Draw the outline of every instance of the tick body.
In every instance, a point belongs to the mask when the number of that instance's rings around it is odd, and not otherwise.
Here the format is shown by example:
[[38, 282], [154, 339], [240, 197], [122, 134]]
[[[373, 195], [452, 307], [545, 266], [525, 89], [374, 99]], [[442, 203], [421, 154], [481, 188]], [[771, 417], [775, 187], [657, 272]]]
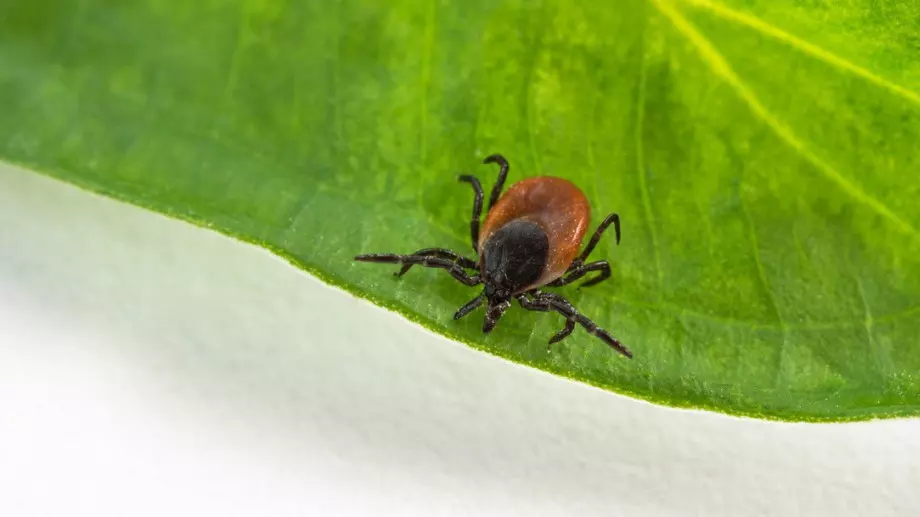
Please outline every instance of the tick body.
[[616, 339], [578, 311], [564, 297], [544, 291], [540, 288], [563, 286], [592, 273], [594, 277], [581, 284], [589, 287], [610, 277], [610, 267], [606, 260], [584, 263], [608, 226], [614, 225], [617, 244], [621, 240], [618, 214], [611, 214], [601, 223], [584, 249], [578, 253], [590, 221], [590, 207], [584, 194], [572, 183], [564, 179], [552, 177], [529, 178], [516, 183], [500, 195], [510, 166], [501, 155], [491, 155], [483, 163], [497, 163], [500, 167], [499, 176], [492, 190], [484, 223], [480, 225], [484, 193], [477, 178], [467, 175], [459, 176], [459, 180], [471, 184], [475, 194], [470, 229], [473, 249], [479, 260], [470, 259], [452, 251], [439, 248], [425, 248], [409, 255], [385, 254], [368, 254], [355, 257], [358, 261], [401, 264], [403, 268], [395, 274], [400, 277], [415, 265], [445, 269], [456, 279], [471, 287], [484, 283], [484, 291], [455, 312], [454, 319], [462, 318], [483, 304], [487, 305], [483, 331], [489, 334], [514, 299], [525, 309], [544, 312], [557, 312], [565, 317], [565, 326], [549, 340], [550, 345], [566, 337], [579, 325], [627, 357], [632, 357], [632, 353]]

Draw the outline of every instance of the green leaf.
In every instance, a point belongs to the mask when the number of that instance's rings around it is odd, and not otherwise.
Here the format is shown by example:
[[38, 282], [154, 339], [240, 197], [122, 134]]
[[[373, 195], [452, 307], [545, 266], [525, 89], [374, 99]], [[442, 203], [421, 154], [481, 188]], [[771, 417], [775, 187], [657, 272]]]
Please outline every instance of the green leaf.
[[[0, 5], [0, 157], [94, 190], [265, 246], [313, 273], [466, 343], [514, 361], [653, 401], [782, 419], [837, 420], [920, 414], [920, 217], [917, 140], [920, 135], [920, 3], [889, 0], [800, 1], [758, 0], [501, 1], [186, 1], [14, 0]], [[389, 267], [351, 261], [361, 252], [408, 252], [435, 245], [468, 252], [471, 190], [454, 179], [459, 171], [477, 174], [488, 187], [498, 171], [478, 161], [498, 151], [512, 162], [510, 181], [545, 173], [569, 178], [583, 188], [592, 203], [595, 221], [616, 210], [624, 221], [621, 247], [608, 235], [593, 256], [612, 261], [613, 279], [589, 290], [563, 289], [577, 307], [632, 348], [636, 359], [627, 361], [581, 329], [547, 353], [546, 341], [563, 324], [559, 316], [512, 309], [488, 338], [480, 333], [482, 312], [455, 323], [450, 315], [476, 293], [440, 271], [417, 269], [397, 280]]]

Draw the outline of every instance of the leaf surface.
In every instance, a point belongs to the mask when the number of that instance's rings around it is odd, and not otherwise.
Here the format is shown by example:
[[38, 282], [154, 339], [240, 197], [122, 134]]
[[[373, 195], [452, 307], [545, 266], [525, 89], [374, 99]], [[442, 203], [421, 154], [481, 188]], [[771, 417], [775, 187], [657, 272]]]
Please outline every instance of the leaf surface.
[[[610, 5], [586, 0], [421, 2], [247, 0], [236, 2], [12, 0], [0, 7], [0, 157], [90, 189], [265, 246], [329, 281], [490, 353], [615, 391], [670, 404], [782, 419], [838, 420], [920, 413], [920, 217], [917, 145], [920, 134], [920, 3], [891, 1], [806, 2], [754, 0], [629, 0]], [[481, 312], [455, 323], [450, 315], [476, 294], [440, 271], [417, 269], [397, 281], [391, 268], [351, 261], [361, 252], [406, 252], [437, 245], [468, 253], [471, 190], [454, 179], [459, 172], [475, 173], [489, 189], [497, 170], [478, 161], [498, 151], [512, 162], [510, 181], [545, 173], [568, 178], [583, 188], [593, 206], [594, 223], [615, 210], [624, 222], [621, 247], [609, 235], [593, 253], [614, 265], [612, 280], [586, 290], [561, 289], [577, 307], [632, 348], [636, 359], [627, 361], [581, 330], [546, 353], [546, 340], [564, 324], [558, 316], [512, 309], [488, 338], [480, 334]]]

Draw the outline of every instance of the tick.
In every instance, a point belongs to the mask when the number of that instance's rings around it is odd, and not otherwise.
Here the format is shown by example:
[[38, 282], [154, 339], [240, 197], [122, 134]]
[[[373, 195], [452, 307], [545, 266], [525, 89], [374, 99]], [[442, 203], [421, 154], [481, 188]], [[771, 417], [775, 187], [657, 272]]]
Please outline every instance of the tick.
[[440, 248], [425, 248], [408, 255], [381, 253], [357, 255], [355, 261], [400, 264], [402, 268], [394, 274], [400, 277], [415, 265], [447, 270], [454, 278], [469, 286], [484, 284], [484, 291], [461, 307], [454, 315], [455, 320], [462, 318], [486, 302], [487, 306], [482, 331], [488, 335], [515, 298], [523, 309], [544, 312], [554, 311], [566, 317], [565, 326], [549, 340], [549, 344], [559, 342], [573, 332], [577, 324], [606, 343], [619, 353], [631, 358], [631, 351], [605, 330], [577, 311], [570, 302], [558, 294], [542, 291], [541, 287], [557, 287], [569, 284], [591, 273], [594, 277], [582, 283], [581, 287], [593, 286], [609, 278], [611, 273], [607, 260], [585, 262], [607, 228], [613, 223], [617, 245], [620, 241], [620, 226], [618, 214], [612, 213], [605, 218], [582, 251], [578, 252], [589, 223], [590, 209], [586, 198], [579, 188], [565, 179], [553, 177], [538, 177], [525, 179], [514, 184], [501, 196], [510, 165], [502, 155], [495, 154], [486, 158], [483, 163], [500, 165], [498, 178], [491, 192], [485, 220], [480, 229], [480, 223], [484, 194], [479, 179], [470, 175], [460, 175], [457, 180], [471, 184], [475, 195], [470, 226], [472, 246], [479, 260], [473, 260], [452, 251]]

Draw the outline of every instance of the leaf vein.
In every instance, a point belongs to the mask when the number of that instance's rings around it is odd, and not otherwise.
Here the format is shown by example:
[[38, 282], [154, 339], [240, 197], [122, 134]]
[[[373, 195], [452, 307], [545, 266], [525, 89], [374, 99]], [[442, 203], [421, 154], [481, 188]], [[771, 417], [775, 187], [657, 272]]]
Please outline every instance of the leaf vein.
[[782, 379], [783, 368], [788, 345], [789, 328], [783, 317], [773, 288], [768, 278], [762, 260], [756, 228], [747, 203], [743, 194], [739, 194], [740, 203], [749, 231], [752, 253], [758, 275], [759, 280], [776, 315], [777, 321], [783, 336], [778, 355], [776, 374], [774, 378], [774, 389], [778, 388]]
[[536, 95], [535, 85], [539, 60], [543, 51], [543, 41], [540, 37], [534, 47], [532, 57], [527, 76], [525, 106], [530, 149], [534, 165], [534, 172], [540, 174], [544, 173], [537, 149], [536, 142]]
[[876, 74], [821, 47], [794, 35], [766, 22], [751, 14], [736, 10], [709, 0], [680, 0], [691, 5], [708, 10], [719, 18], [741, 24], [761, 33], [783, 42], [794, 48], [812, 56], [836, 68], [850, 72], [872, 83], [906, 99], [920, 106], [920, 94]]
[[428, 148], [428, 139], [427, 135], [428, 127], [428, 101], [427, 97], [431, 79], [431, 63], [434, 45], [435, 21], [435, 2], [429, 2], [426, 14], [423, 55], [420, 82], [420, 93], [419, 97], [420, 111], [420, 142], [421, 164], [423, 167], [426, 163]]
[[657, 234], [649, 189], [647, 183], [647, 175], [642, 137], [644, 125], [645, 93], [647, 77], [646, 70], [645, 53], [644, 48], [640, 61], [640, 72], [636, 100], [635, 144], [636, 148], [637, 172], [645, 217], [652, 243], [656, 272], [656, 292], [660, 295], [663, 281], [663, 271], [661, 265]]
[[826, 177], [856, 201], [868, 207], [892, 223], [900, 230], [920, 240], [920, 232], [909, 223], [896, 214], [881, 201], [862, 190], [859, 186], [843, 175], [813, 152], [791, 129], [768, 110], [754, 93], [737, 74], [728, 62], [700, 32], [670, 4], [664, 0], [650, 0], [659, 11], [670, 20], [674, 27], [695, 46], [703, 60], [715, 75], [723, 79], [749, 107], [754, 115], [762, 121], [781, 139]]
[[865, 331], [870, 348], [879, 366], [881, 375], [884, 377], [888, 375], [891, 370], [892, 364], [891, 359], [886, 350], [884, 350], [874, 338], [874, 320], [866, 294], [862, 280], [857, 274], [853, 274], [864, 310], [863, 326]]
[[[244, 8], [240, 8], [236, 35], [236, 39], [230, 60], [230, 65], [227, 77], [224, 83], [224, 89], [222, 93], [221, 108], [218, 114], [222, 115], [231, 99], [238, 80], [240, 68], [240, 57], [246, 44], [245, 32], [248, 16]], [[220, 116], [214, 119], [220, 123]]]

